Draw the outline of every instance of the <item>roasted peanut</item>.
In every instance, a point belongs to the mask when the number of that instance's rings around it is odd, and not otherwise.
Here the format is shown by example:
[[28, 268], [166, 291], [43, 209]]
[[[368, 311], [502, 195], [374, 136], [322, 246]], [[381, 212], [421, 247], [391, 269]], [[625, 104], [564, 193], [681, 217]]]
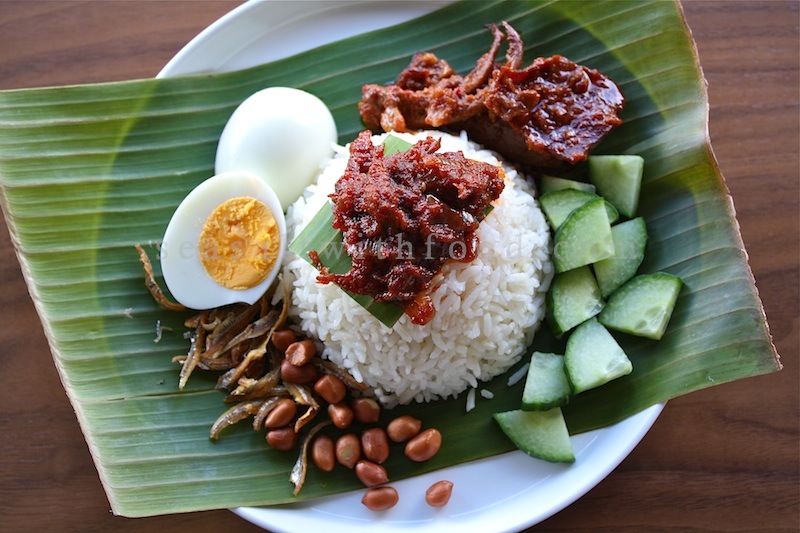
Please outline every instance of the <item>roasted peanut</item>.
[[389, 509], [396, 505], [399, 499], [397, 491], [394, 488], [386, 486], [388, 487], [381, 487], [368, 489], [362, 498], [362, 504], [372, 511], [381, 511]]
[[388, 425], [386, 430], [389, 438], [395, 442], [405, 442], [418, 434], [422, 424], [420, 420], [408, 415], [403, 415], [391, 421]]
[[351, 408], [347, 405], [343, 403], [329, 404], [327, 408], [329, 417], [335, 426], [340, 429], [346, 429], [351, 425], [354, 419], [354, 414]]
[[335, 455], [334, 444], [331, 438], [325, 435], [321, 435], [313, 441], [311, 451], [311, 458], [317, 467], [326, 472], [332, 471], [335, 465]]
[[356, 398], [350, 403], [355, 416], [355, 420], [361, 423], [366, 424], [374, 423], [378, 421], [381, 412], [380, 407], [376, 401], [370, 398]]
[[285, 353], [288, 346], [297, 341], [297, 336], [295, 332], [289, 329], [283, 329], [274, 331], [271, 338], [272, 343], [282, 354]]
[[367, 487], [375, 487], [387, 483], [389, 480], [386, 469], [381, 465], [365, 460], [359, 460], [355, 466], [355, 473], [359, 480]]
[[297, 412], [297, 407], [294, 401], [288, 398], [286, 398], [277, 402], [269, 413], [264, 421], [264, 427], [269, 428], [280, 428], [289, 425], [294, 418]]
[[312, 358], [316, 355], [316, 347], [313, 341], [309, 339], [303, 339], [305, 340], [295, 342], [291, 344], [286, 348], [285, 355], [286, 359], [293, 365], [299, 367], [305, 365], [310, 362]]
[[409, 441], [406, 445], [405, 450], [405, 455], [411, 460], [417, 462], [422, 462], [430, 459], [439, 451], [442, 441], [442, 436], [440, 432], [434, 428], [430, 428], [420, 433]]
[[281, 364], [281, 379], [286, 382], [301, 385], [306, 385], [311, 383], [316, 380], [318, 373], [317, 369], [312, 365], [309, 364], [301, 366], [296, 366], [292, 364], [286, 359], [284, 359]]
[[353, 469], [360, 458], [361, 452], [360, 441], [356, 435], [352, 433], [348, 433], [338, 438], [335, 445], [335, 455], [338, 462], [344, 466]]
[[314, 385], [314, 389], [324, 400], [330, 404], [335, 404], [343, 401], [346, 395], [347, 390], [343, 382], [335, 376], [328, 374], [326, 374], [316, 381]]
[[452, 493], [453, 483], [449, 481], [443, 480], [435, 483], [427, 489], [425, 498], [427, 503], [431, 506], [436, 507], [442, 507], [448, 503]]
[[283, 451], [291, 450], [295, 446], [297, 439], [297, 435], [291, 426], [282, 428], [270, 430], [266, 435], [266, 439], [269, 445], [274, 448]]
[[390, 450], [386, 432], [381, 428], [371, 428], [362, 432], [361, 441], [362, 452], [367, 459], [375, 463], [381, 464], [387, 460]]

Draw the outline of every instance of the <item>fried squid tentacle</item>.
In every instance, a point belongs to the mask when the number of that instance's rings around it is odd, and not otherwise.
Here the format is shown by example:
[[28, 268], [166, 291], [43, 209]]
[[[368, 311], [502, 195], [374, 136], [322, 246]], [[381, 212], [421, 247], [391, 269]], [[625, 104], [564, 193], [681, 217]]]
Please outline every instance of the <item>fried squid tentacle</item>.
[[475, 92], [480, 88], [486, 85], [495, 67], [495, 60], [501, 44], [505, 40], [505, 36], [495, 23], [488, 26], [493, 34], [493, 42], [489, 50], [479, 58], [474, 69], [461, 80], [458, 86], [464, 93], [471, 94]]
[[503, 20], [502, 24], [507, 36], [507, 40], [508, 46], [506, 54], [506, 67], [515, 70], [521, 69], [523, 62], [523, 57], [524, 45], [520, 35], [511, 25], [504, 21]]

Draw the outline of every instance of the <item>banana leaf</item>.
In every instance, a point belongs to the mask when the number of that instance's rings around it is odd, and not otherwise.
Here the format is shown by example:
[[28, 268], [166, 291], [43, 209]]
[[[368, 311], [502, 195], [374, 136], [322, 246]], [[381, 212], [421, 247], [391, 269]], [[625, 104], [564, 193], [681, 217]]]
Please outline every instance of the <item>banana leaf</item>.
[[[626, 96], [625, 123], [598, 147], [597, 153], [635, 153], [646, 159], [641, 208], [650, 236], [643, 272], [665, 271], [681, 277], [685, 283], [667, 333], [660, 342], [617, 337], [634, 363], [633, 374], [575, 398], [564, 410], [572, 434], [610, 425], [656, 403], [706, 387], [780, 369], [727, 191], [715, 162], [707, 135], [707, 96], [696, 53], [677, 2], [533, 1], [457, 3], [410, 22], [338, 42], [262, 66], [231, 73], [0, 92], [0, 187], [3, 209], [30, 292], [52, 348], [52, 356], [81, 425], [114, 513], [135, 516], [298, 501], [358, 488], [352, 472], [339, 469], [321, 478], [312, 468], [305, 487], [296, 498], [287, 477], [296, 456], [273, 450], [246, 423], [227, 429], [217, 442], [208, 438], [209, 426], [225, 409], [223, 393], [213, 390], [216, 376], [195, 372], [184, 391], [177, 391], [177, 367], [170, 359], [187, 351], [180, 314], [159, 309], [145, 289], [134, 243], [146, 244], [152, 256], [175, 207], [192, 188], [212, 174], [216, 142], [228, 117], [244, 98], [267, 85], [295, 86], [320, 96], [332, 110], [344, 143], [363, 129], [356, 109], [362, 83], [389, 83], [417, 50], [428, 50], [449, 61], [458, 72], [467, 72], [491, 41], [484, 24], [507, 19], [526, 41], [526, 59], [558, 53], [601, 71], [616, 81]], [[416, 466], [393, 456], [386, 467], [401, 477], [505, 452], [513, 447], [491, 420], [491, 412], [518, 408], [522, 384], [509, 388], [503, 375], [485, 386], [496, 395], [466, 415], [462, 398], [397, 409], [435, 422], [444, 435], [444, 448], [433, 460]], [[558, 352], [559, 343], [542, 330], [532, 348]], [[157, 322], [164, 328], [161, 340], [155, 344]]]

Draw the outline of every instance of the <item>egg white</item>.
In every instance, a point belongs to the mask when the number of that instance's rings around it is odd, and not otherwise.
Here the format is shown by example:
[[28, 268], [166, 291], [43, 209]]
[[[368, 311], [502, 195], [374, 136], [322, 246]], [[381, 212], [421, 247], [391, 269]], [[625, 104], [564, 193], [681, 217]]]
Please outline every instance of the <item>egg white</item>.
[[285, 87], [271, 87], [255, 93], [242, 102], [229, 119], [219, 139], [216, 155], [215, 170], [217, 174], [237, 170], [250, 172], [262, 178], [272, 187], [285, 210], [301, 195], [304, 189], [314, 181], [322, 163], [333, 155], [333, 146], [337, 139], [336, 124], [330, 111], [320, 99], [306, 91]]
[[[208, 309], [239, 302], [251, 304], [258, 300], [266, 291], [279, 272], [286, 243], [286, 224], [280, 202], [272, 189], [258, 176], [245, 172], [236, 171], [218, 174], [201, 183], [186, 196], [174, 213], [165, 232], [160, 252], [162, 273], [167, 287], [175, 300], [191, 309]], [[199, 239], [205, 222], [211, 213], [222, 203], [235, 197], [251, 197], [261, 202], [272, 211], [278, 225], [280, 238], [279, 252], [272, 269], [263, 281], [252, 288], [240, 290], [229, 289], [218, 284], [205, 270], [201, 262], [198, 250]]]

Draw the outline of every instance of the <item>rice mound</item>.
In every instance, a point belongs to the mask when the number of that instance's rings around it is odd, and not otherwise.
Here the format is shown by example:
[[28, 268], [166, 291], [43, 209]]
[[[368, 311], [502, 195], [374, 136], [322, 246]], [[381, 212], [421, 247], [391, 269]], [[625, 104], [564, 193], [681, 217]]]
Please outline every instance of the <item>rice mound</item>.
[[[481, 223], [477, 232], [480, 241], [478, 255], [472, 263], [449, 262], [442, 270], [438, 287], [430, 294], [437, 313], [426, 326], [414, 325], [406, 314], [390, 329], [372, 316], [334, 284], [316, 283], [317, 269], [290, 251], [285, 259], [284, 278], [292, 287], [290, 315], [308, 335], [320, 340], [324, 346], [323, 356], [348, 371], [358, 380], [373, 388], [376, 397], [385, 407], [450, 397], [508, 370], [524, 353], [544, 315], [544, 298], [552, 277], [553, 268], [549, 256], [549, 234], [547, 224], [524, 177], [495, 154], [469, 141], [463, 133], [460, 137], [434, 131], [413, 134], [392, 133], [412, 143], [429, 135], [442, 138], [441, 152], [462, 151], [467, 158], [503, 165], [506, 177], [505, 187], [494, 208]], [[288, 235], [293, 239], [325, 203], [346, 166], [348, 154], [345, 146], [324, 167], [316, 182], [289, 209], [287, 215]], [[373, 143], [378, 145], [386, 138], [385, 134], [373, 136]]]

